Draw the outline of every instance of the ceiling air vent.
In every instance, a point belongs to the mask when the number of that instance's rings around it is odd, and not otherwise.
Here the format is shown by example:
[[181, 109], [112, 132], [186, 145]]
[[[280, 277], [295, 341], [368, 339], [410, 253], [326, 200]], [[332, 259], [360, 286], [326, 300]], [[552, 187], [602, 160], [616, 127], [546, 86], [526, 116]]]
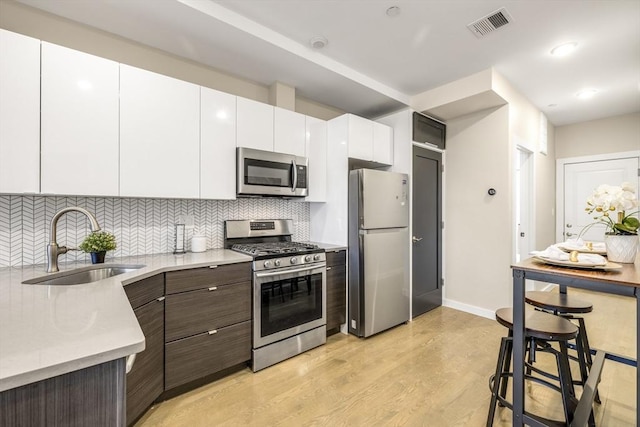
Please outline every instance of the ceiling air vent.
[[496, 30], [512, 22], [512, 18], [505, 8], [503, 7], [494, 12], [467, 25], [469, 29], [477, 38], [481, 38], [487, 34]]

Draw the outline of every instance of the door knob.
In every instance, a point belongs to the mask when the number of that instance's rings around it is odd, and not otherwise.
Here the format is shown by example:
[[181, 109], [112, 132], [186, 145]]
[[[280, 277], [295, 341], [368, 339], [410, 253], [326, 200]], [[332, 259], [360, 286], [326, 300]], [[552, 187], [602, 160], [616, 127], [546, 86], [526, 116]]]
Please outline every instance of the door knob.
[[569, 232], [565, 232], [565, 235], [568, 237], [574, 236], [576, 234]]
[[412, 242], [415, 243], [420, 241], [424, 238], [418, 238], [415, 236], [412, 237]]
[[567, 228], [571, 228], [572, 226], [572, 224], [567, 223], [566, 226]]

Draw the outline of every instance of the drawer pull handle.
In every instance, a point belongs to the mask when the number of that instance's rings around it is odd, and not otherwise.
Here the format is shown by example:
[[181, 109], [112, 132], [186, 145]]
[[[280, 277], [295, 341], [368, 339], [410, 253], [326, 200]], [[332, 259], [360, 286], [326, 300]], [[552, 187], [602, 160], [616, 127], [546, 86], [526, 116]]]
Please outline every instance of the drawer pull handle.
[[164, 301], [166, 297], [164, 296], [157, 298], [157, 301], [160, 302]]
[[214, 287], [209, 287], [208, 289], [209, 291], [213, 291], [217, 290], [217, 286], [212, 286]]
[[332, 269], [332, 267], [326, 267], [327, 272], [328, 271]]
[[218, 267], [218, 265], [217, 265], [212, 265], [207, 268], [214, 269]]
[[219, 331], [215, 330], [211, 330], [207, 332], [209, 333], [207, 334], [211, 335], [215, 334]]

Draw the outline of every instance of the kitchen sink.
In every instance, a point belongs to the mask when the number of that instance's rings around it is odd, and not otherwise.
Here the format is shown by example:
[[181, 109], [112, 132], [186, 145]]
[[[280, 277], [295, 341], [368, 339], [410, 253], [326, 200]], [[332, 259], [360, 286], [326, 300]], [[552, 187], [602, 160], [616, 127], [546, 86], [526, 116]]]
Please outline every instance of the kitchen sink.
[[70, 270], [30, 279], [22, 282], [23, 284], [48, 285], [74, 285], [90, 283], [118, 275], [134, 271], [145, 266], [143, 265], [113, 264], [106, 265], [96, 265]]

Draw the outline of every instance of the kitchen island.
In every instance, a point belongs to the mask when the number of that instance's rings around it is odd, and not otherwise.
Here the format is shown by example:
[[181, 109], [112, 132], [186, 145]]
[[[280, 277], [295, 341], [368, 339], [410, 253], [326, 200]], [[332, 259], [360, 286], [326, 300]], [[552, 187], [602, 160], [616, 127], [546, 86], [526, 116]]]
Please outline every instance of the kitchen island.
[[[567, 292], [567, 287], [573, 287], [596, 291], [621, 295], [636, 298], [636, 359], [640, 353], [640, 255], [638, 255], [634, 264], [623, 264], [621, 270], [606, 271], [558, 267], [544, 264], [531, 258], [512, 265], [513, 279], [513, 311], [514, 315], [513, 334], [514, 343], [524, 342], [525, 318], [524, 314], [525, 298], [525, 283], [527, 279], [560, 285], [560, 292]], [[513, 345], [513, 426], [525, 425], [540, 426], [546, 425], [525, 414], [524, 359], [524, 345]], [[587, 423], [603, 364], [608, 354], [605, 349], [599, 349], [596, 353], [591, 371], [570, 426], [583, 426]], [[640, 425], [640, 371], [636, 362], [636, 425]]]

